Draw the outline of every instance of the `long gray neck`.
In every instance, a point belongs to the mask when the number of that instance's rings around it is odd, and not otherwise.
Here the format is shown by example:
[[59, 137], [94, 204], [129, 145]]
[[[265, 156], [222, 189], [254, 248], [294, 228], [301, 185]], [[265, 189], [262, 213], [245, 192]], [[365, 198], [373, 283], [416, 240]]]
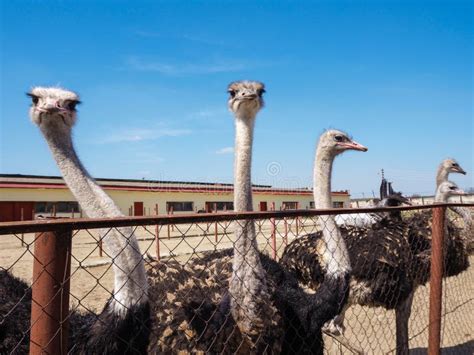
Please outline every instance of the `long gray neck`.
[[[236, 222], [233, 264], [233, 271], [230, 283], [230, 292], [232, 296], [231, 312], [241, 332], [254, 347], [259, 337], [265, 330], [266, 324], [271, 315], [270, 304], [265, 275], [259, 256], [255, 230], [254, 222], [242, 220]], [[253, 134], [255, 117], [240, 117], [236, 115], [235, 121], [236, 135], [235, 139], [234, 186], [234, 210], [240, 212], [253, 210], [252, 205], [251, 169]]]
[[[336, 224], [333, 216], [325, 215], [327, 216], [320, 216], [319, 221], [326, 247], [324, 258], [327, 264], [327, 273], [336, 277], [343, 275], [351, 270], [349, 257], [347, 249], [338, 227]], [[316, 209], [328, 209], [332, 208], [331, 185], [332, 168], [335, 156], [330, 154], [325, 148], [318, 145], [315, 159], [313, 181], [314, 189], [313, 189], [315, 205]]]
[[313, 192], [314, 196], [315, 206], [316, 209], [328, 209], [332, 208], [331, 185], [332, 168], [335, 157], [330, 154], [323, 148], [318, 146], [314, 165], [314, 169], [313, 184], [314, 188]]
[[434, 202], [443, 203], [447, 203], [449, 199], [449, 195], [447, 193], [443, 193], [437, 189], [435, 196]]
[[236, 117], [235, 122], [236, 135], [235, 136], [235, 154], [234, 169], [235, 173], [234, 180], [234, 207], [235, 211], [253, 211], [251, 173], [253, 134], [255, 121], [255, 117], [245, 119], [243, 118]]
[[[469, 208], [463, 207], [449, 207], [463, 219], [464, 225], [461, 235], [464, 245], [468, 245], [473, 242], [474, 234], [474, 224], [471, 212], [470, 212]], [[449, 200], [449, 196], [445, 193], [441, 193], [438, 188], [435, 197], [435, 202], [440, 203], [447, 203]], [[449, 220], [448, 215], [449, 214], [445, 213], [445, 235], [444, 242], [445, 246], [444, 250], [446, 254], [449, 235], [448, 230], [448, 226]]]
[[[118, 207], [89, 174], [81, 163], [74, 148], [69, 128], [40, 125], [42, 131], [54, 158], [68, 187], [88, 217], [95, 218], [114, 217], [123, 216]], [[108, 254], [113, 259], [114, 277], [114, 309], [118, 312], [124, 313], [131, 305], [147, 301], [147, 283], [144, 265], [136, 237], [129, 226], [120, 228], [102, 231], [104, 245]]]
[[441, 183], [447, 181], [448, 179], [449, 171], [443, 165], [443, 163], [441, 163], [438, 168], [436, 176], [436, 188], [438, 188]]

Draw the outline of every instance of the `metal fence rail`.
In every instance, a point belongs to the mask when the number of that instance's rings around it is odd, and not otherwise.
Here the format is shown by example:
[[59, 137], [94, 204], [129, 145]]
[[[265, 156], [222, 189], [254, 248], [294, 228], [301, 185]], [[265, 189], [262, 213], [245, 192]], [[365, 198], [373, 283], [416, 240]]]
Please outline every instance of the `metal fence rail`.
[[[228, 279], [231, 273], [232, 259], [227, 252], [220, 253], [233, 247], [235, 226], [254, 221], [259, 251], [278, 262], [288, 245], [305, 235], [318, 233], [325, 227], [321, 224], [322, 216], [356, 214], [401, 212], [406, 219], [417, 213], [433, 213], [429, 228], [429, 246], [423, 250], [432, 263], [428, 270], [420, 270], [416, 264], [410, 265], [414, 273], [420, 273], [416, 278], [429, 281], [430, 290], [421, 285], [416, 292], [411, 312], [409, 337], [410, 347], [429, 349], [430, 354], [439, 353], [440, 345], [466, 352], [472, 350], [474, 335], [468, 326], [473, 322], [474, 300], [472, 286], [474, 282], [473, 251], [464, 250], [471, 265], [464, 273], [446, 278], [446, 255], [445, 214], [456, 228], [465, 228], [462, 221], [447, 208], [455, 206], [471, 209], [474, 213], [474, 204], [438, 204], [434, 205], [381, 208], [276, 211], [236, 213], [232, 212], [202, 214], [115, 218], [111, 219], [54, 219], [0, 223], [0, 273], [15, 276], [19, 282], [10, 289], [0, 280], [0, 318], [0, 353], [22, 353], [28, 350], [31, 354], [50, 353], [67, 353], [74, 339], [68, 330], [76, 325], [77, 316], [97, 315], [113, 293], [113, 272], [111, 266], [117, 259], [102, 247], [104, 239], [109, 233], [122, 233], [125, 226], [137, 237], [148, 274], [150, 300], [154, 303], [172, 309], [177, 297], [187, 298], [191, 293], [160, 294], [160, 281], [174, 282], [174, 272], [181, 273], [176, 278], [192, 275], [201, 292], [220, 294], [228, 288]], [[345, 333], [339, 336], [326, 335], [324, 347], [327, 353], [389, 353], [395, 351], [395, 336], [394, 311], [352, 304], [346, 312]], [[167, 318], [153, 313], [153, 303], [151, 332], [168, 332], [167, 328], [158, 323]], [[162, 349], [163, 335], [152, 334], [150, 349]], [[15, 326], [18, 336], [14, 339], [2, 338], [2, 329]], [[181, 290], [182, 285], [177, 281], [176, 288]]]

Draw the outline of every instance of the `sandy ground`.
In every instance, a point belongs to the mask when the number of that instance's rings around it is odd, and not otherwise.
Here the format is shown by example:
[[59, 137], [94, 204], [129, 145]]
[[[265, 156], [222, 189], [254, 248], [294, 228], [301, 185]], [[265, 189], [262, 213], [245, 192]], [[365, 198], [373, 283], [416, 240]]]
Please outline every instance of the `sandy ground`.
[[[113, 290], [113, 281], [110, 260], [105, 254], [100, 257], [98, 243], [99, 230], [74, 231], [71, 288], [71, 302], [73, 307], [80, 307], [96, 312], [100, 311]], [[346, 331], [344, 337], [337, 339], [326, 337], [327, 354], [351, 354], [360, 351], [371, 354], [379, 354], [392, 353], [395, 346], [395, 325], [394, 312], [378, 308], [352, 306], [346, 314]], [[442, 335], [443, 353], [452, 354], [474, 354], [474, 256], [471, 256], [471, 267], [461, 275], [444, 280], [444, 291]], [[217, 224], [217, 243], [215, 224], [181, 225], [170, 228], [168, 239], [168, 227], [164, 226], [159, 230], [160, 240], [160, 255], [164, 263], [170, 256], [184, 263], [201, 251], [232, 247], [231, 225], [227, 222]], [[20, 235], [0, 235], [0, 267], [10, 270], [15, 275], [31, 283], [32, 273], [34, 234], [24, 234], [24, 240], [26, 244], [22, 247]], [[426, 354], [428, 334], [428, 315], [429, 287], [420, 287], [416, 293], [410, 320], [410, 347], [413, 354]], [[306, 233], [314, 231], [314, 224], [309, 220], [300, 220], [297, 231], [296, 223], [293, 219], [286, 224], [282, 221], [277, 221], [275, 227], [275, 236], [276, 254], [280, 254], [284, 247], [286, 238], [291, 242], [298, 233]], [[137, 227], [136, 232], [142, 252], [156, 258], [156, 226]], [[258, 240], [260, 248], [272, 255], [273, 251], [271, 233], [273, 227], [270, 221], [257, 223]]]

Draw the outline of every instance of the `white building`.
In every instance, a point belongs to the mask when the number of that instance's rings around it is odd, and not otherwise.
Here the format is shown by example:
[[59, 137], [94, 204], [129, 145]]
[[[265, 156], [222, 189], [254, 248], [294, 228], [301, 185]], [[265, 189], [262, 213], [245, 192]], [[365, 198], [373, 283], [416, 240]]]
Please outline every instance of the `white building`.
[[[125, 215], [149, 215], [171, 213], [182, 213], [222, 211], [233, 209], [233, 184], [168, 181], [116, 179], [95, 179], [118, 205]], [[29, 220], [36, 215], [81, 216], [81, 212], [77, 203], [61, 177], [8, 174], [0, 174], [0, 221]], [[289, 209], [308, 209], [314, 207], [312, 189], [282, 189], [264, 185], [253, 185], [253, 198], [254, 210], [259, 211]], [[350, 196], [348, 191], [332, 192], [334, 207], [349, 207]]]

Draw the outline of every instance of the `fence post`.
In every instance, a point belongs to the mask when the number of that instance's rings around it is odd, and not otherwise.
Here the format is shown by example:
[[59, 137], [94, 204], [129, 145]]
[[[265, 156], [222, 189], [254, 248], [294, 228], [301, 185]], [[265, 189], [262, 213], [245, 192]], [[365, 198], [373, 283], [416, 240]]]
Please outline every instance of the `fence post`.
[[[271, 230], [272, 248], [272, 256], [275, 261], [276, 259], [277, 254], [276, 237], [276, 229], [275, 218], [271, 218]], [[272, 202], [271, 210], [274, 211], [275, 211], [275, 202]]]
[[[159, 235], [160, 231], [160, 226], [158, 225], [157, 224], [155, 228], [156, 240], [156, 254], [157, 260], [160, 260], [160, 243], [159, 239], [160, 239]], [[159, 208], [157, 202], [155, 205], [155, 213], [158, 217], [159, 213]]]
[[446, 207], [434, 207], [433, 210], [432, 231], [431, 262], [430, 285], [429, 325], [429, 335], [428, 354], [433, 355], [440, 355], [440, 338], [441, 322], [442, 300], [442, 286], [443, 264], [444, 255], [443, 250], [443, 244], [445, 228], [445, 217]]
[[[218, 225], [216, 220], [214, 223], [214, 224], [215, 243], [219, 242], [218, 241]], [[217, 213], [217, 203], [214, 203], [214, 213]]]
[[72, 230], [57, 230], [52, 232], [36, 233], [35, 238], [32, 293], [31, 317], [30, 355], [43, 354], [66, 354], [68, 345], [69, 310], [70, 274], [71, 259], [70, 259]]
[[103, 244], [102, 237], [99, 233], [98, 249], [99, 247], [99, 256], [102, 257], [103, 255]]
[[[170, 224], [167, 224], [167, 229], [168, 239], [170, 239], [171, 235], [171, 228]], [[173, 206], [170, 206], [168, 210], [168, 215], [173, 215]], [[174, 230], [174, 225], [173, 227], [173, 232]]]
[[[297, 216], [295, 220], [296, 235], [298, 236], [299, 234], [299, 217]], [[299, 202], [297, 202], [297, 206], [296, 204], [297, 209], [299, 209]]]
[[[21, 245], [22, 247], [26, 246], [26, 243], [24, 241], [24, 233], [21, 233]], [[24, 219], [24, 210], [25, 209], [21, 208], [21, 221], [25, 220]]]

